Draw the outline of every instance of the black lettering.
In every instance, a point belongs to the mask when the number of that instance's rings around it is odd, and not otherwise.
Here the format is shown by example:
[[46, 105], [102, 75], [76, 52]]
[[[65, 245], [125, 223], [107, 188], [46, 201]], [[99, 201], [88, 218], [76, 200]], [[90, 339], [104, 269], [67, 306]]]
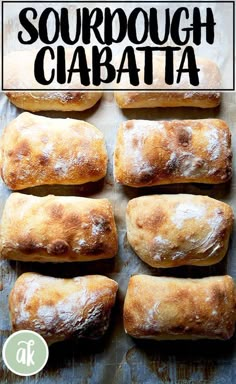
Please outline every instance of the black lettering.
[[144, 51], [145, 56], [144, 63], [144, 82], [149, 85], [153, 84], [153, 52], [156, 51], [165, 51], [166, 53], [165, 68], [165, 83], [170, 85], [173, 84], [174, 80], [174, 61], [173, 52], [182, 49], [179, 47], [145, 47], [143, 48], [137, 48], [137, 50], [142, 51]]
[[[129, 17], [128, 24], [128, 36], [130, 41], [135, 44], [140, 44], [144, 42], [147, 38], [148, 32], [148, 17], [146, 12], [141, 8], [135, 8], [131, 13]], [[138, 40], [137, 31], [140, 28], [137, 28], [137, 19], [139, 14], [143, 14], [143, 23], [140, 23], [143, 29], [143, 33], [141, 38], [139, 39]]]
[[[82, 35], [82, 40], [84, 44], [90, 44], [91, 40], [91, 31], [92, 29], [96, 38], [99, 43], [104, 44], [104, 40], [103, 40], [99, 31], [98, 28], [102, 23], [103, 21], [103, 14], [102, 10], [98, 8], [94, 8], [90, 14], [90, 12], [88, 8], [84, 8], [83, 11]], [[95, 20], [93, 25], [92, 23], [92, 19], [95, 14]]]
[[149, 85], [153, 83], [153, 52], [156, 51], [160, 50], [160, 47], [151, 47], [147, 46], [149, 47], [139, 47], [138, 46], [137, 51], [144, 51], [144, 83]]
[[18, 39], [21, 44], [32, 44], [37, 41], [38, 37], [38, 32], [34, 25], [30, 22], [27, 16], [28, 11], [32, 12], [32, 18], [34, 21], [37, 17], [37, 11], [33, 8], [25, 8], [21, 10], [19, 14], [19, 20], [21, 24], [28, 33], [30, 37], [30, 39], [26, 40], [23, 39], [23, 33], [21, 30], [18, 34]]
[[[42, 13], [40, 18], [39, 21], [39, 35], [42, 42], [46, 44], [52, 44], [56, 42], [59, 36], [60, 25], [60, 21], [58, 13], [52, 8], [46, 8]], [[55, 25], [55, 29], [53, 35], [51, 39], [49, 39], [48, 34], [48, 30], [47, 25], [48, 19], [50, 15], [54, 15]]]
[[[92, 70], [88, 68], [86, 56], [84, 47], [77, 47], [74, 52], [70, 68], [68, 71], [69, 74], [67, 83], [71, 83], [72, 77], [74, 73], [80, 73], [81, 84], [85, 86], [91, 85], [90, 84], [89, 72]], [[75, 68], [75, 64], [77, 60], [78, 62], [78, 68]]]
[[67, 8], [62, 8], [61, 11], [61, 35], [63, 42], [69, 45], [72, 45], [76, 43], [79, 39], [79, 38], [81, 31], [81, 10], [79, 9], [76, 10], [76, 22], [75, 35], [73, 39], [71, 38], [70, 33], [69, 17]]
[[166, 47], [166, 52], [165, 71], [165, 83], [169, 85], [172, 85], [174, 82], [174, 54], [173, 56], [174, 51], [178, 51], [182, 49], [179, 47]]
[[175, 12], [172, 19], [171, 27], [170, 32], [171, 30], [171, 35], [173, 42], [177, 45], [185, 45], [189, 41], [190, 35], [190, 30], [194, 29], [190, 27], [188, 28], [184, 28], [181, 30], [186, 32], [185, 39], [181, 40], [180, 35], [180, 22], [182, 14], [182, 13], [186, 13], [185, 14], [186, 19], [189, 19], [189, 13], [188, 8], [184, 7], [179, 7]]
[[[179, 66], [177, 79], [177, 83], [180, 83], [182, 74], [185, 73], [189, 73], [189, 80], [191, 85], [195, 86], [199, 85], [199, 78], [198, 73], [200, 70], [197, 66], [193, 47], [186, 47], [183, 53], [181, 61]], [[188, 61], [188, 67], [184, 69], [185, 60], [187, 59]]]
[[56, 59], [55, 58], [55, 55], [53, 49], [50, 47], [44, 47], [37, 53], [34, 65], [34, 75], [37, 82], [43, 85], [48, 85], [53, 81], [55, 73], [55, 71], [53, 68], [51, 72], [51, 77], [47, 80], [45, 76], [44, 69], [44, 62], [47, 51], [49, 52], [52, 60]]
[[150, 11], [150, 24], [149, 22], [150, 27], [149, 32], [150, 30], [150, 35], [151, 39], [154, 43], [158, 45], [162, 45], [166, 43], [168, 39], [170, 27], [170, 10], [169, 8], [165, 10], [165, 29], [163, 38], [161, 39], [159, 35], [159, 25], [158, 20], [157, 9], [155, 8], [151, 8]]
[[[110, 48], [106, 47], [102, 48], [100, 52], [99, 51], [97, 46], [93, 47], [93, 84], [97, 86], [98, 86], [102, 83], [100, 82], [107, 83], [111, 83], [114, 79], [116, 75], [115, 69], [113, 65], [110, 63], [112, 59], [112, 52]], [[106, 78], [102, 78], [101, 75], [101, 67], [105, 67], [106, 69], [107, 74]], [[102, 57], [105, 52], [105, 59], [102, 63]]]
[[66, 82], [66, 63], [65, 54], [65, 50], [63, 46], [58, 46], [57, 49], [57, 82], [60, 84], [65, 84]]
[[[127, 31], [127, 18], [125, 13], [123, 9], [121, 8], [117, 8], [112, 14], [110, 9], [109, 8], [105, 8], [105, 22], [106, 20], [104, 27], [104, 40], [106, 44], [106, 45], [110, 45], [115, 42], [115, 43], [119, 43], [120, 42], [125, 38]], [[113, 21], [116, 16], [117, 16], [119, 25], [118, 28], [118, 33], [116, 39], [113, 35], [113, 29], [114, 31], [113, 25]]]
[[201, 44], [202, 32], [202, 27], [206, 27], [206, 39], [207, 43], [212, 44], [214, 43], [214, 28], [216, 24], [214, 20], [214, 16], [211, 8], [207, 8], [206, 11], [206, 21], [205, 23], [201, 21], [201, 17], [200, 10], [199, 8], [195, 7], [193, 11], [193, 24], [190, 24], [194, 26], [193, 31], [193, 41], [196, 45], [200, 45]]
[[[130, 84], [135, 86], [139, 85], [139, 78], [138, 73], [140, 70], [137, 66], [135, 57], [134, 48], [130, 46], [127, 46], [124, 51], [122, 57], [120, 65], [118, 71], [117, 69], [118, 74], [117, 79], [117, 83], [120, 83], [122, 73], [129, 73], [130, 83]], [[126, 59], [128, 63], [127, 68], [124, 68], [125, 63]]]

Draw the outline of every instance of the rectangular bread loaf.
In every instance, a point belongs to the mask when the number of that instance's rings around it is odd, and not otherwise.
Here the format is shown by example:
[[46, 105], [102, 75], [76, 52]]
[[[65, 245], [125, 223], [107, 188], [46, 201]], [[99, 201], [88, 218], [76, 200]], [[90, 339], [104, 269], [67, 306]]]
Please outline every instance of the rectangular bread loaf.
[[0, 253], [2, 258], [25, 261], [52, 262], [64, 262], [87, 261], [110, 258], [116, 255], [117, 249], [117, 235], [113, 212], [111, 204], [107, 199], [92, 199], [80, 197], [57, 196], [49, 195], [45, 197], [40, 197], [16, 193], [12, 193], [8, 199], [4, 208], [1, 224], [0, 241]]
[[[80, 76], [72, 76], [71, 83], [60, 84], [56, 82], [56, 75], [54, 80], [50, 85], [44, 86], [38, 83], [37, 82], [34, 75], [34, 65], [37, 52], [36, 50], [29, 50], [25, 51], [13, 51], [4, 57], [4, 88], [9, 90], [5, 93], [13, 105], [21, 109], [33, 112], [40, 111], [48, 111], [52, 110], [59, 111], [82, 111], [90, 108], [94, 106], [102, 96], [102, 92], [98, 91], [80, 91], [80, 89], [85, 87], [80, 85]], [[44, 67], [45, 73], [51, 73], [52, 61], [46, 56], [44, 62]], [[71, 64], [73, 52], [73, 49], [68, 49], [65, 56], [66, 65]], [[43, 89], [39, 93], [35, 89]], [[29, 91], [20, 91], [25, 89], [29, 89]], [[57, 90], [59, 87], [64, 90]], [[51, 91], [50, 92], [50, 88], [55, 90]]]
[[174, 267], [185, 265], [205, 266], [217, 263], [224, 257], [227, 251], [230, 235], [232, 230], [234, 217], [232, 209], [229, 205], [206, 196], [201, 196], [185, 194], [178, 194], [176, 195], [160, 195], [144, 196], [132, 199], [128, 204], [126, 213], [127, 235], [128, 240], [131, 246], [139, 257], [145, 262], [153, 267], [159, 268]]
[[102, 92], [64, 91], [48, 91], [36, 92], [38, 91], [26, 92], [28, 91], [21, 92], [7, 91], [6, 95], [12, 104], [21, 109], [32, 112], [43, 111], [83, 111], [93, 107], [102, 97]]
[[221, 339], [226, 340], [233, 336], [235, 328], [236, 311], [235, 298], [235, 287], [233, 279], [229, 276], [224, 276], [210, 277], [199, 279], [190, 279], [166, 277], [157, 277], [145, 275], [137, 275], [130, 278], [123, 311], [125, 331], [131, 336], [138, 338], [146, 338], [160, 340], [185, 339]]
[[103, 178], [106, 174], [107, 163], [108, 159], [104, 139], [102, 132], [92, 125], [83, 121], [71, 119], [55, 119], [35, 115], [25, 112], [9, 123], [4, 130], [1, 140], [1, 175], [3, 180], [8, 187], [13, 190], [19, 190], [30, 187], [47, 184], [83, 184], [89, 182], [93, 182]]
[[138, 91], [116, 91], [115, 94], [115, 99], [119, 107], [123, 109], [138, 108], [145, 108], [168, 107], [187, 107], [210, 108], [214, 108], [220, 105], [221, 101], [221, 96], [220, 92], [207, 92], [187, 91], [183, 92], [179, 91], [178, 92], [170, 91], [163, 92], [163, 91], [158, 92]]
[[225, 182], [232, 177], [232, 165], [231, 134], [227, 125], [224, 121], [217, 119], [203, 119], [199, 120], [148, 121], [144, 120], [132, 120], [123, 122], [118, 131], [116, 145], [114, 155], [114, 176], [117, 182], [128, 186], [137, 187], [150, 186], [164, 184], [193, 182], [200, 183], [216, 184]]
[[[172, 85], [167, 85], [165, 79], [166, 61], [164, 56], [153, 55], [153, 82], [150, 86], [144, 83], [143, 62], [143, 58], [139, 55], [137, 62], [142, 71], [138, 74], [141, 80], [137, 90], [131, 87], [128, 80], [126, 79], [119, 84], [120, 91], [115, 92], [115, 99], [119, 107], [124, 109], [129, 108], [144, 108], [167, 107], [188, 107], [211, 108], [216, 107], [221, 103], [221, 93], [214, 90], [222, 88], [220, 71], [216, 63], [205, 58], [197, 58], [197, 66], [200, 70], [199, 75], [199, 86], [192, 86], [189, 81], [189, 75], [182, 76], [181, 81]], [[175, 59], [174, 66], [175, 70], [178, 68], [179, 60]], [[202, 92], [198, 90], [198, 89], [205, 90]], [[160, 91], [155, 93], [155, 89]], [[138, 90], [139, 89], [144, 89], [145, 91]], [[121, 90], [125, 88], [125, 92]]]
[[94, 275], [65, 279], [46, 276], [35, 273], [24, 273], [16, 281], [9, 297], [9, 305], [12, 328], [13, 332], [25, 329], [34, 331], [42, 335], [49, 344], [71, 338], [90, 338], [95, 339], [103, 336], [108, 327], [111, 310], [115, 302], [116, 294], [118, 286], [116, 282], [104, 276]]

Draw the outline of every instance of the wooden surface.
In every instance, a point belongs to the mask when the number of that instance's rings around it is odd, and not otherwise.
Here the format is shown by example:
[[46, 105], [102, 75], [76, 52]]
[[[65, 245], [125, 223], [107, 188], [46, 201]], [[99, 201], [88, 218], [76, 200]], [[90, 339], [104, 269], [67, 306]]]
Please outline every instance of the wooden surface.
[[[84, 186], [63, 187], [59, 186], [36, 187], [22, 192], [46, 196], [49, 192], [58, 195], [73, 195], [95, 197], [108, 197], [113, 205], [119, 233], [119, 251], [115, 259], [88, 263], [58, 264], [46, 264], [0, 261], [0, 342], [1, 346], [10, 333], [10, 326], [8, 310], [8, 295], [18, 275], [27, 271], [35, 271], [53, 276], [68, 277], [86, 274], [99, 273], [113, 278], [120, 284], [116, 305], [112, 315], [110, 328], [105, 337], [97, 342], [80, 341], [74, 340], [56, 344], [50, 347], [50, 357], [45, 369], [34, 377], [22, 378], [13, 374], [0, 361], [0, 383], [35, 383], [46, 384], [77, 383], [104, 384], [108, 383], [123, 384], [135, 383], [140, 384], [162, 383], [193, 384], [215, 383], [230, 384], [236, 382], [236, 348], [235, 337], [226, 342], [216, 341], [157, 342], [149, 341], [135, 341], [124, 333], [122, 321], [122, 309], [129, 276], [138, 273], [167, 276], [200, 277], [227, 273], [236, 278], [236, 257], [235, 253], [236, 235], [234, 230], [227, 257], [220, 263], [211, 267], [182, 267], [164, 270], [154, 269], [143, 263], [130, 248], [127, 242], [125, 223], [125, 210], [128, 199], [141, 195], [156, 193], [188, 193], [208, 195], [228, 203], [236, 208], [236, 187], [234, 175], [232, 182], [216, 186], [199, 185], [195, 184], [166, 186], [138, 189], [119, 186], [114, 183], [112, 175], [112, 156], [117, 128], [122, 120], [133, 118], [158, 120], [180, 118], [191, 119], [217, 117], [225, 119], [231, 128], [233, 141], [233, 150], [235, 154], [236, 142], [235, 138], [236, 126], [236, 94], [224, 94], [221, 107], [213, 110], [187, 109], [151, 109], [121, 111], [115, 104], [111, 93], [107, 93], [100, 102], [91, 110], [78, 113], [42, 113], [42, 115], [56, 117], [71, 117], [85, 120], [95, 125], [104, 132], [109, 154], [108, 174], [104, 181]], [[0, 125], [2, 130], [6, 123], [22, 112], [9, 104], [5, 96], [1, 94], [0, 103]], [[0, 203], [1, 212], [9, 192], [3, 184], [0, 184]], [[236, 169], [236, 154], [234, 160], [234, 172]]]

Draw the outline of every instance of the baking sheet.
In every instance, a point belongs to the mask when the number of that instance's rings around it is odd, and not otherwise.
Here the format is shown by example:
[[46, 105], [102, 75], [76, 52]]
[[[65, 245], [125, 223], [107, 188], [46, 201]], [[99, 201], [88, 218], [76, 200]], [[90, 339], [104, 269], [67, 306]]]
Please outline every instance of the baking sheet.
[[[200, 277], [227, 273], [236, 278], [236, 257], [235, 253], [236, 237], [234, 232], [227, 257], [217, 265], [209, 267], [182, 267], [170, 269], [154, 269], [143, 263], [130, 248], [127, 242], [125, 222], [125, 211], [128, 200], [141, 195], [159, 193], [181, 193], [204, 194], [226, 202], [236, 209], [236, 185], [234, 175], [231, 183], [213, 186], [197, 184], [175, 185], [136, 189], [115, 184], [112, 175], [113, 170], [112, 159], [117, 128], [122, 121], [133, 118], [158, 120], [167, 119], [192, 119], [213, 117], [225, 119], [231, 128], [234, 153], [236, 146], [235, 134], [236, 130], [236, 93], [223, 94], [222, 105], [216, 109], [203, 110], [195, 108], [180, 108], [121, 110], [115, 104], [112, 93], [106, 93], [98, 104], [90, 110], [83, 112], [66, 113], [48, 112], [39, 114], [52, 117], [68, 117], [85, 120], [95, 125], [104, 133], [109, 157], [108, 172], [104, 181], [82, 186], [45, 186], [28, 189], [21, 192], [41, 196], [49, 194], [62, 195], [87, 196], [93, 198], [108, 197], [113, 205], [119, 236], [119, 253], [114, 259], [87, 263], [59, 264], [51, 264], [27, 263], [11, 261], [1, 261], [0, 272], [0, 347], [11, 332], [8, 311], [8, 295], [17, 277], [24, 272], [33, 271], [59, 277], [71, 277], [87, 274], [104, 274], [116, 280], [120, 284], [116, 305], [112, 314], [110, 329], [101, 341], [69, 341], [56, 344], [50, 347], [49, 361], [43, 371], [34, 376], [27, 378], [17, 376], [9, 371], [1, 360], [0, 365], [0, 383], [29, 383], [56, 384], [67, 383], [90, 384], [105, 383], [126, 384], [133, 383], [142, 384], [160, 383], [195, 384], [217, 383], [231, 384], [235, 382], [236, 372], [236, 348], [235, 337], [228, 341], [185, 341], [159, 342], [134, 340], [124, 333], [122, 321], [122, 307], [129, 277], [133, 274], [142, 273], [166, 276]], [[0, 130], [22, 111], [10, 104], [4, 94], [0, 94]], [[0, 214], [10, 192], [1, 182], [0, 187]], [[236, 156], [234, 156], [234, 171], [236, 168]]]

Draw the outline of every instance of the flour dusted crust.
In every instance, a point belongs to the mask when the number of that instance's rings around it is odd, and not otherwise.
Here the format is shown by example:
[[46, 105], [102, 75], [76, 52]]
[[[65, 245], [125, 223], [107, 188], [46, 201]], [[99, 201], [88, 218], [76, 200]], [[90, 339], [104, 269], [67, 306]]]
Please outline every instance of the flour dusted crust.
[[116, 255], [117, 249], [117, 235], [115, 222], [111, 204], [107, 199], [92, 199], [80, 197], [57, 196], [49, 195], [45, 197], [40, 197], [16, 193], [12, 193], [8, 199], [4, 208], [1, 224], [0, 243], [0, 253], [2, 258], [25, 261], [52, 262], [64, 262], [87, 261], [110, 258]]
[[[182, 78], [180, 84], [174, 84], [174, 89], [185, 89], [186, 91], [182, 92], [173, 90], [173, 87], [166, 84], [165, 81], [165, 58], [158, 56], [153, 58], [153, 84], [149, 86], [144, 83], [144, 77], [143, 73], [139, 74], [141, 81], [139, 87], [141, 89], [147, 89], [147, 91], [130, 90], [128, 91], [119, 91], [115, 92], [115, 98], [117, 103], [120, 108], [144, 108], [167, 107], [189, 107], [210, 108], [217, 107], [221, 102], [220, 92], [215, 92], [214, 89], [221, 89], [221, 77], [219, 69], [215, 63], [205, 58], [197, 58], [197, 64], [200, 69], [199, 76], [200, 85], [195, 87], [190, 84], [188, 75]], [[128, 81], [120, 83], [120, 89], [131, 89]], [[164, 90], [159, 92], [152, 91], [148, 91], [149, 88], [154, 90], [159, 89]], [[206, 90], [205, 92], [198, 91], [198, 88]], [[143, 68], [142, 60], [139, 68]], [[197, 90], [192, 91], [193, 88]]]
[[12, 92], [14, 91], [5, 93], [12, 104], [21, 109], [33, 112], [42, 111], [83, 111], [92, 107], [99, 101], [102, 96], [101, 92], [92, 92], [67, 91], [29, 92]]
[[227, 252], [230, 234], [232, 230], [234, 217], [232, 209], [229, 205], [206, 196], [200, 196], [184, 194], [178, 194], [176, 195], [160, 195], [144, 196], [133, 199], [129, 201], [126, 214], [127, 232], [128, 241], [138, 256], [146, 263], [156, 268], [175, 267], [183, 265], [191, 265], [202, 266], [214, 264], [218, 262], [224, 257]]
[[105, 144], [103, 133], [92, 125], [84, 121], [68, 119], [49, 118], [35, 115], [25, 112], [9, 123], [4, 130], [1, 140], [1, 175], [3, 180], [10, 189], [15, 190], [20, 190], [29, 187], [47, 184], [80, 184], [97, 181], [106, 175], [107, 163], [108, 159]]
[[220, 105], [221, 100], [221, 96], [220, 92], [199, 92], [195, 91], [177, 92], [172, 91], [164, 92], [163, 91], [157, 92], [147, 92], [141, 91], [137, 92], [133, 91], [128, 91], [124, 92], [120, 91], [115, 93], [115, 99], [119, 107], [123, 109], [134, 108], [145, 108], [168, 107], [187, 107], [210, 108], [214, 108]]
[[235, 298], [235, 286], [233, 280], [230, 276], [222, 276], [210, 277], [199, 279], [174, 278], [170, 277], [157, 277], [145, 275], [135, 275], [130, 279], [124, 305], [124, 323], [125, 331], [130, 335], [136, 338], [146, 338], [159, 340], [188, 339], [198, 339], [205, 338], [226, 340], [233, 336], [235, 328], [236, 311]]
[[[79, 75], [76, 77], [72, 77], [71, 83], [67, 84], [60, 84], [55, 81], [53, 83], [46, 87], [36, 82], [34, 75], [34, 62], [37, 51], [33, 50], [28, 51], [22, 51], [12, 52], [4, 58], [4, 88], [9, 89], [20, 90], [18, 91], [7, 91], [6, 94], [9, 99], [16, 107], [33, 112], [46, 110], [65, 111], [82, 111], [90, 108], [94, 106], [102, 96], [102, 92], [98, 91], [79, 91], [84, 86], [81, 86]], [[66, 55], [66, 62], [70, 63], [71, 62], [73, 50], [67, 50]], [[51, 71], [47, 71], [47, 66], [52, 67], [47, 55], [44, 65], [45, 69], [45, 73], [51, 73]], [[30, 89], [30, 91], [20, 91], [22, 89]], [[42, 91], [33, 91], [36, 89], [42, 89]], [[59, 87], [66, 90], [57, 90]], [[50, 88], [55, 90], [53, 91], [49, 91]]]
[[201, 119], [199, 120], [183, 120], [163, 121], [131, 120], [123, 122], [118, 131], [116, 145], [114, 155], [114, 176], [117, 182], [134, 187], [139, 187], [163, 184], [195, 182], [202, 183], [216, 184], [225, 182], [232, 177], [232, 163], [231, 134], [227, 125], [223, 120], [215, 119]]
[[104, 276], [94, 275], [73, 278], [69, 279], [57, 278], [45, 276], [35, 273], [23, 273], [17, 280], [10, 294], [9, 301], [9, 305], [12, 327], [13, 332], [25, 329], [34, 331], [42, 335], [49, 344], [71, 338], [99, 338], [105, 333], [109, 325], [110, 313], [115, 301], [118, 284], [114, 281]]

